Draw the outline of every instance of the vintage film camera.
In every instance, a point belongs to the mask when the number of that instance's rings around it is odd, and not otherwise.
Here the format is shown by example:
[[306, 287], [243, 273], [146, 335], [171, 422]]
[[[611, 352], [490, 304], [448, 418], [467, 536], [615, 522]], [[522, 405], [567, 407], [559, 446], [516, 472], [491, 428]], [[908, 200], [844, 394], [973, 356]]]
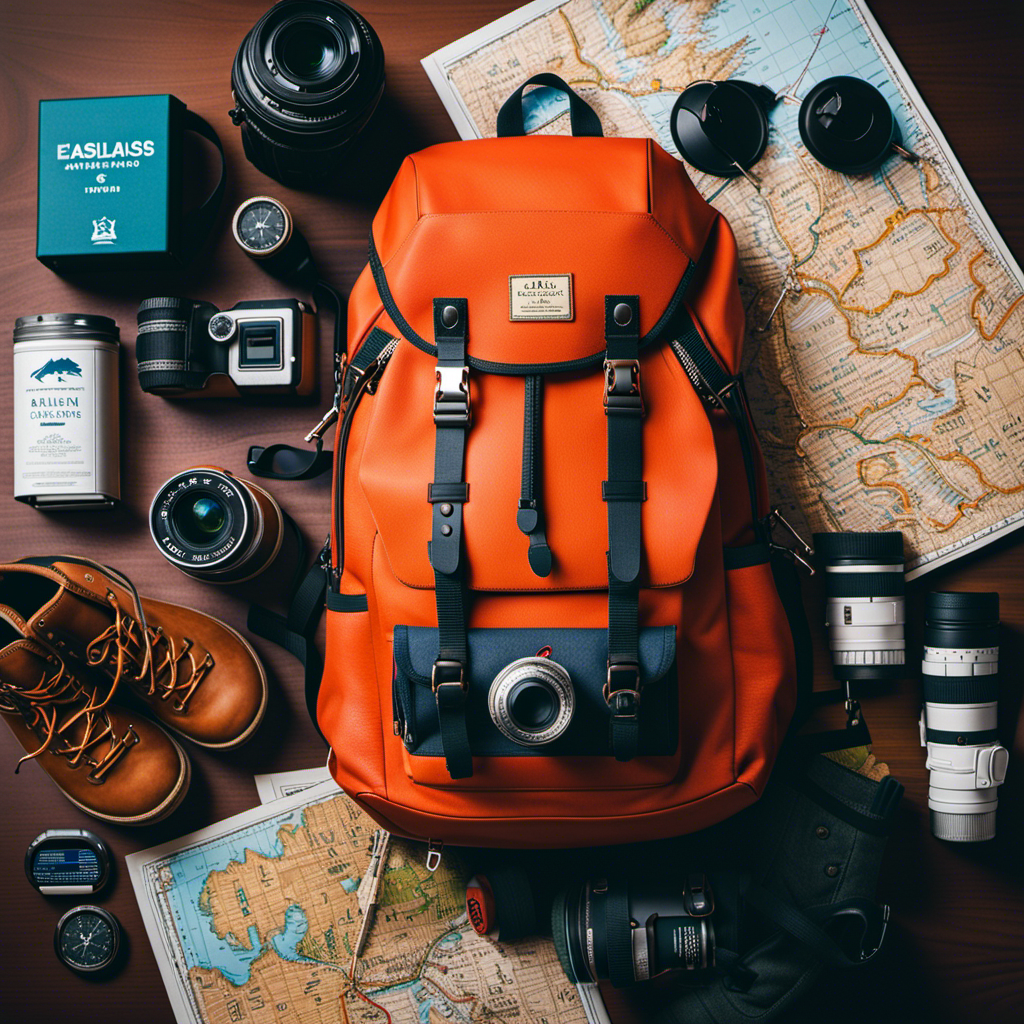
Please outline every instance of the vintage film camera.
[[175, 397], [275, 397], [314, 398], [316, 391], [316, 321], [314, 311], [304, 302], [294, 299], [241, 301], [229, 309], [220, 310], [210, 302], [174, 297], [144, 299], [138, 310], [138, 336], [136, 350], [140, 385], [144, 391]]

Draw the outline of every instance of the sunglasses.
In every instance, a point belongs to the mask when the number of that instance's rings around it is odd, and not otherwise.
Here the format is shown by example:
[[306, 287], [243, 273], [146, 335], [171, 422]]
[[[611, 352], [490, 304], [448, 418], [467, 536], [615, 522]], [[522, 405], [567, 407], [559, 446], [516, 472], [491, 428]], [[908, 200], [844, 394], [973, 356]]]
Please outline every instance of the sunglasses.
[[[684, 159], [699, 170], [717, 177], [745, 176], [759, 189], [760, 181], [750, 170], [762, 157], [769, 141], [769, 117], [772, 109], [788, 95], [774, 92], [765, 86], [737, 80], [717, 81], [703, 80], [692, 83], [677, 97], [669, 121], [674, 143]], [[916, 163], [917, 156], [903, 147], [899, 126], [884, 96], [865, 80], [847, 76], [834, 76], [817, 83], [800, 102], [798, 122], [801, 138], [809, 154], [827, 168], [849, 175], [866, 174], [878, 168], [893, 152]]]

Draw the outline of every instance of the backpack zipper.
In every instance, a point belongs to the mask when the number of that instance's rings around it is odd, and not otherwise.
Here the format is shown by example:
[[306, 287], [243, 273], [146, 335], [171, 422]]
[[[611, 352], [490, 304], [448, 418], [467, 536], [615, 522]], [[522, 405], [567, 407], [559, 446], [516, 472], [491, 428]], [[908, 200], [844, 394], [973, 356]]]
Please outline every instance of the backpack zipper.
[[354, 414], [363, 395], [375, 393], [380, 378], [398, 343], [398, 339], [392, 338], [364, 369], [360, 370], [350, 363], [345, 375], [354, 375], [354, 381], [346, 397], [341, 396], [343, 381], [339, 385], [339, 396], [335, 397], [339, 405], [341, 421], [335, 455], [335, 477], [337, 489], [337, 498], [334, 505], [336, 549], [332, 577], [335, 588], [340, 580], [344, 558], [343, 510], [344, 498], [344, 478], [348, 439]]

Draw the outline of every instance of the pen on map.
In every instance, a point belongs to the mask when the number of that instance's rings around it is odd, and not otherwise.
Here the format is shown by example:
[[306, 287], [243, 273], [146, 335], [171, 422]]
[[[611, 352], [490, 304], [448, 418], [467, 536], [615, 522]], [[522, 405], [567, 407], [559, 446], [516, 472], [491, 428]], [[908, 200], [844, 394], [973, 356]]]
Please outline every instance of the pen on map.
[[379, 899], [379, 891], [390, 838], [390, 833], [382, 829], [375, 832], [366, 874], [367, 879], [365, 897], [366, 904], [363, 908], [363, 918], [353, 956], [352, 970], [354, 974], [356, 959], [363, 953], [375, 916]]

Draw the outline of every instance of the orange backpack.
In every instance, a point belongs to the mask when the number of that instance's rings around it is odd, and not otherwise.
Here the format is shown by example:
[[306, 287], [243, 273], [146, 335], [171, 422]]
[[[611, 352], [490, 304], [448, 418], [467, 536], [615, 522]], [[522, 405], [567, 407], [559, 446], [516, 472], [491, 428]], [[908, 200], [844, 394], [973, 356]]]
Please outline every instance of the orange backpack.
[[524, 136], [520, 88], [499, 115], [499, 138], [436, 145], [406, 158], [373, 222], [369, 263], [352, 290], [349, 312], [350, 351], [335, 449], [332, 543], [325, 668], [316, 712], [332, 749], [328, 765], [342, 788], [385, 828], [410, 837], [467, 845], [561, 847], [653, 839], [705, 828], [754, 802], [763, 789], [795, 707], [797, 686], [793, 638], [775, 580], [764, 468], [738, 373], [745, 320], [737, 285], [737, 250], [728, 223], [699, 196], [680, 163], [647, 138], [601, 138], [598, 117], [557, 77], [531, 79], [568, 92], [574, 136]]

